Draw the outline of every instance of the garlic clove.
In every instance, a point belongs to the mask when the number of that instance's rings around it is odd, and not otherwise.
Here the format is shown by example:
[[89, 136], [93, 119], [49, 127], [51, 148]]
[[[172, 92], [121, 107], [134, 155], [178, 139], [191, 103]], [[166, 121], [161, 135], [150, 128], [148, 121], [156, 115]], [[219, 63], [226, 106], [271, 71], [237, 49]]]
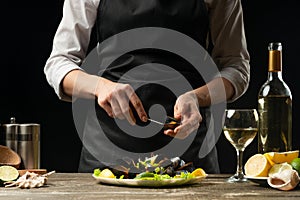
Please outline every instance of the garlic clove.
[[286, 191], [294, 189], [299, 183], [300, 182], [300, 178], [298, 172], [295, 170], [284, 170], [284, 171], [277, 173], [272, 176], [268, 177], [268, 179], [267, 181], [270, 186], [277, 189]]

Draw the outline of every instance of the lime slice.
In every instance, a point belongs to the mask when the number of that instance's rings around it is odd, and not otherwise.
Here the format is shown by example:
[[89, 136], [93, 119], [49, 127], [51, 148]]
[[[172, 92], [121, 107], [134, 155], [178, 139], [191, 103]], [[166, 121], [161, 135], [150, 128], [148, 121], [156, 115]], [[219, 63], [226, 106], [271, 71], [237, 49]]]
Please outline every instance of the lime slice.
[[19, 173], [17, 169], [15, 167], [9, 166], [1, 166], [0, 169], [0, 182], [14, 181], [15, 180], [19, 177]]
[[300, 158], [297, 158], [293, 159], [291, 163], [290, 162], [291, 166], [299, 173], [300, 176]]
[[285, 170], [291, 170], [293, 169], [291, 165], [286, 162], [278, 164], [274, 164], [270, 169], [268, 174], [269, 176], [273, 176], [278, 173], [280, 173]]

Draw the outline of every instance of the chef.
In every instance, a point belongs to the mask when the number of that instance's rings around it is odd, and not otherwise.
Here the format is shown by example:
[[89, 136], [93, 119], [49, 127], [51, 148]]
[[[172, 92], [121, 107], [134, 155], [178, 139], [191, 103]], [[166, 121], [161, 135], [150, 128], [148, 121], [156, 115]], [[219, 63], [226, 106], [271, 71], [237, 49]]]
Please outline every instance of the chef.
[[[54, 37], [52, 51], [45, 65], [44, 70], [47, 80], [61, 100], [73, 102], [78, 98], [95, 99], [94, 111], [96, 116], [87, 122], [84, 130], [84, 140], [79, 168], [79, 172], [90, 172], [97, 167], [103, 168], [108, 165], [114, 165], [118, 159], [124, 157], [121, 152], [129, 152], [133, 154], [159, 152], [166, 147], [171, 146], [165, 154], [170, 157], [177, 156], [188, 162], [193, 162], [195, 167], [201, 167], [208, 173], [219, 173], [217, 153], [215, 146], [201, 157], [201, 147], [206, 144], [208, 134], [212, 134], [210, 130], [211, 118], [211, 106], [224, 102], [232, 102], [242, 96], [248, 87], [250, 75], [249, 56], [247, 49], [244, 30], [242, 6], [240, 0], [174, 0], [170, 1], [162, 0], [65, 0], [63, 10], [63, 16]], [[220, 73], [216, 76], [203, 75], [203, 70], [189, 62], [189, 58], [185, 58], [178, 54], [183, 51], [194, 55], [201, 54], [201, 48], [189, 48], [194, 43], [204, 49], [211, 57]], [[155, 130], [153, 135], [143, 137], [143, 128], [147, 129], [151, 113], [158, 113], [157, 117], [162, 115], [157, 106], [165, 111], [164, 115], [174, 116], [181, 124], [174, 129], [165, 129]], [[94, 68], [99, 68], [98, 73], [93, 74], [84, 69], [83, 64], [87, 56], [93, 27], [96, 31], [99, 57], [104, 61]], [[182, 47], [189, 51], [169, 50], [165, 46], [174, 46], [185, 42]], [[133, 134], [125, 128], [131, 126], [139, 129], [139, 136]], [[171, 89], [174, 84], [178, 88], [187, 83], [191, 86], [175, 92]], [[210, 67], [202, 62], [200, 68]], [[178, 35], [171, 42], [172, 34]], [[214, 123], [220, 124], [222, 120], [218, 120]], [[104, 62], [113, 58], [113, 62]], [[127, 46], [140, 47], [131, 49]]]

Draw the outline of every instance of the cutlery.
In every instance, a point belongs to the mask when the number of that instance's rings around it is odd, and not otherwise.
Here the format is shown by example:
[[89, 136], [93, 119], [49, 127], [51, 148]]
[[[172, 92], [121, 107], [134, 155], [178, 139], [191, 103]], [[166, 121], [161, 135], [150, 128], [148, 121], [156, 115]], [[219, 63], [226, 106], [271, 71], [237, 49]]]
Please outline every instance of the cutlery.
[[164, 127], [164, 129], [175, 129], [179, 124], [180, 126], [180, 121], [172, 117], [168, 116], [167, 117], [164, 123], [162, 122], [160, 122], [156, 120], [148, 118], [148, 121], [155, 123]]

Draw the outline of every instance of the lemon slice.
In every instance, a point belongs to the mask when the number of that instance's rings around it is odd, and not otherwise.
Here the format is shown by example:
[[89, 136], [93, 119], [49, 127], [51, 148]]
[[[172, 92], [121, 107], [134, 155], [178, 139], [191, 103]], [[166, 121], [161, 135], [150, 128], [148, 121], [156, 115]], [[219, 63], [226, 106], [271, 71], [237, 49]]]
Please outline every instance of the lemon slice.
[[197, 177], [202, 177], [207, 176], [206, 172], [201, 168], [198, 168], [196, 169], [192, 172], [191, 173], [192, 176]]
[[254, 155], [250, 157], [247, 161], [244, 166], [245, 175], [251, 177], [267, 177], [268, 175], [269, 170], [271, 167], [271, 166], [266, 157], [262, 154], [254, 154]]
[[295, 151], [278, 152], [268, 152], [263, 155], [267, 156], [268, 160], [271, 160], [271, 162], [279, 164], [277, 163], [285, 163], [283, 162], [291, 163], [291, 161], [299, 156], [299, 150], [293, 150]]
[[291, 170], [293, 169], [291, 165], [286, 162], [283, 163], [275, 164], [270, 168], [268, 175], [269, 176], [273, 177], [276, 174], [280, 173], [285, 170]]
[[115, 178], [115, 176], [112, 171], [106, 168], [107, 169], [102, 170], [99, 175], [99, 177], [108, 178]]

